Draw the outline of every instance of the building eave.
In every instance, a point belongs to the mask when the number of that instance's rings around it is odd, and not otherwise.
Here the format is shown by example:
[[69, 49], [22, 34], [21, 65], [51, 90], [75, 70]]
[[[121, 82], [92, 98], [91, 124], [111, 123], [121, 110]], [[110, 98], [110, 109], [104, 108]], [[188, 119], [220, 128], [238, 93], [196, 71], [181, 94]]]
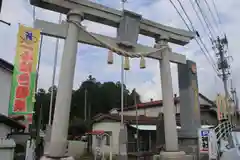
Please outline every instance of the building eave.
[[200, 97], [205, 100], [213, 106], [217, 106], [216, 105], [213, 101], [209, 99], [205, 96], [203, 94], [199, 93], [199, 97]]
[[[121, 116], [117, 114], [101, 114], [101, 115], [97, 117], [94, 119], [93, 120], [93, 124], [96, 123], [102, 122], [104, 120], [109, 120], [117, 122], [121, 122]], [[159, 120], [158, 117], [149, 117], [141, 115], [139, 116], [138, 117], [138, 124], [147, 125], [155, 125], [157, 124]], [[136, 124], [136, 116], [128, 116], [124, 115], [124, 123], [127, 124]], [[176, 123], [179, 124], [180, 124], [180, 114], [177, 113], [176, 116]]]
[[[155, 100], [157, 101], [152, 101], [143, 103], [137, 104], [137, 108], [140, 109], [144, 109], [158, 107], [162, 107], [163, 105], [163, 104], [162, 100]], [[207, 106], [210, 107], [214, 107], [216, 106], [215, 103], [202, 94], [200, 93], [199, 92], [199, 97], [203, 98], [205, 100], [213, 106]], [[130, 106], [124, 107], [124, 111], [135, 110], [136, 108], [135, 104], [134, 106]], [[174, 102], [175, 105], [179, 103], [180, 103], [180, 101], [179, 97], [175, 97], [177, 98], [173, 98]], [[200, 107], [204, 107], [207, 105], [200, 105]], [[120, 111], [120, 108], [117, 108], [118, 111]]]
[[12, 73], [13, 73], [14, 66], [12, 64], [1, 58], [0, 59], [0, 68], [1, 68]]
[[2, 123], [10, 127], [11, 128], [17, 129], [21, 129], [21, 130], [25, 129], [25, 126], [19, 122], [13, 119], [2, 114], [0, 114], [0, 123]]

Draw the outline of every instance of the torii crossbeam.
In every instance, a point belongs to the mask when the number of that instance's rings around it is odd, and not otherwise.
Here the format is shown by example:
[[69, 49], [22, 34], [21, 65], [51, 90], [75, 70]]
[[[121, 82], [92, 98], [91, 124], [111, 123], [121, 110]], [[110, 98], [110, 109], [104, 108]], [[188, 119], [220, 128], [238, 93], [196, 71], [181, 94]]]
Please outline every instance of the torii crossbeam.
[[[84, 15], [84, 19], [114, 27], [118, 27], [120, 22], [123, 17], [123, 12], [118, 10], [113, 9], [100, 4], [97, 4], [87, 0], [30, 0], [31, 4], [39, 7], [42, 8], [61, 13], [66, 14], [72, 9], [74, 9], [78, 8]], [[169, 42], [181, 45], [184, 45], [188, 43], [195, 35], [195, 33], [163, 25], [146, 19], [142, 19], [140, 23], [140, 29], [139, 33], [146, 36], [150, 37], [155, 38], [160, 35], [164, 35], [168, 37], [169, 37]]]
[[[34, 23], [34, 27], [37, 28], [41, 29], [41, 34], [52, 37], [66, 39], [67, 35], [67, 31], [68, 25], [67, 23], [59, 24], [58, 24], [37, 19]], [[133, 48], [129, 49], [128, 52], [133, 55], [139, 53], [149, 53], [149, 54], [145, 56], [154, 59], [160, 60], [163, 58], [162, 57], [158, 49], [140, 44], [136, 44]], [[95, 46], [106, 48], [107, 47], [103, 45], [81, 29], [80, 28], [79, 39], [78, 37], [78, 42]], [[96, 37], [97, 37], [101, 40], [115, 47], [120, 49], [121, 48], [117, 45], [119, 41], [115, 38], [94, 33], [90, 33], [92, 34]], [[186, 64], [186, 57], [187, 56], [172, 52], [170, 54], [169, 52], [170, 61], [174, 63], [185, 64]]]

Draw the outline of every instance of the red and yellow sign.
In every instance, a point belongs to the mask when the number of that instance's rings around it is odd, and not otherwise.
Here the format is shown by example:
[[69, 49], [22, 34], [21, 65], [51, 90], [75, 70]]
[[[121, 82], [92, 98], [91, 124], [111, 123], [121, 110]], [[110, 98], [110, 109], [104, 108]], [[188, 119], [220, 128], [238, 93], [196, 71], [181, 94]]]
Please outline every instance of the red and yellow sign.
[[9, 106], [9, 115], [13, 115], [20, 114], [24, 115], [33, 113], [33, 107], [34, 103], [33, 100], [35, 96], [35, 90], [36, 72], [36, 68], [38, 60], [38, 55], [40, 36], [40, 30], [20, 25], [19, 27], [19, 31], [17, 37], [17, 44], [13, 76], [12, 81], [11, 94]]

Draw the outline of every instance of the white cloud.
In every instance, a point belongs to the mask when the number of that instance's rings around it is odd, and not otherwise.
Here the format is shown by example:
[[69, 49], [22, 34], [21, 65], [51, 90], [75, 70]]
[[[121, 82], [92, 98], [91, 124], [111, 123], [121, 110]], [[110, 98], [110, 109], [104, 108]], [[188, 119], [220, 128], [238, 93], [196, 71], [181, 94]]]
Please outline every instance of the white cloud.
[[[90, 74], [94, 76], [99, 80], [103, 81], [120, 80], [120, 57], [115, 55], [115, 63], [111, 66], [107, 65], [107, 50], [87, 45], [79, 44], [79, 46], [74, 83], [74, 88], [77, 88], [82, 81]], [[12, 63], [15, 54], [16, 38], [19, 23], [32, 26], [33, 22], [32, 17], [32, 9], [27, 0], [9, 0], [3, 2], [3, 8], [0, 17], [2, 19], [11, 22], [11, 28], [0, 23], [0, 31], [1, 41], [0, 45], [1, 49], [0, 57]], [[159, 62], [152, 60], [147, 60], [147, 68], [144, 70], [139, 69], [139, 60], [131, 60], [131, 70], [126, 73], [126, 83], [131, 89], [136, 88], [145, 102], [151, 98], [156, 99], [161, 99], [161, 84], [160, 77]], [[238, 39], [239, 35], [237, 31], [240, 26], [240, 22], [238, 16], [240, 13], [239, 7], [240, 1], [232, 0], [228, 0], [228, 4], [225, 1], [215, 0], [222, 19], [222, 29], [228, 34], [230, 54], [235, 59], [232, 63], [232, 74], [234, 85], [238, 88], [240, 85], [239, 77], [237, 72], [240, 68], [238, 61], [239, 56], [238, 49]], [[213, 99], [217, 92], [223, 92], [222, 82], [215, 76], [210, 64], [207, 61], [205, 56], [200, 52], [199, 48], [193, 40], [189, 45], [183, 47], [181, 46], [171, 45], [175, 51], [185, 54], [188, 58], [197, 62], [200, 92], [208, 96]], [[141, 14], [145, 17], [163, 24], [186, 29], [186, 27], [168, 0], [153, 0], [150, 2], [146, 0], [137, 1], [129, 0], [125, 8]], [[44, 37], [44, 44], [43, 42], [40, 70], [39, 87], [47, 88], [51, 85], [51, 81], [54, 58], [55, 38]], [[207, 48], [211, 49], [211, 45], [194, 12], [190, 3], [186, 0], [183, 4], [193, 23], [196, 28], [200, 33], [203, 38], [203, 41], [207, 44]], [[89, 31], [99, 33], [110, 36], [116, 36], [116, 29], [106, 26], [87, 21], [82, 22]], [[36, 13], [37, 18], [57, 23], [59, 14], [54, 12], [37, 8]], [[171, 64], [174, 93], [178, 93], [177, 70], [176, 64]], [[61, 57], [63, 50], [63, 41], [62, 39], [59, 48], [58, 64], [57, 69], [56, 82], [57, 84], [60, 68]], [[116, 1], [104, 0], [98, 2], [112, 7], [120, 9], [121, 4]], [[139, 42], [153, 46], [153, 39], [140, 36]], [[213, 51], [210, 55], [214, 56]]]

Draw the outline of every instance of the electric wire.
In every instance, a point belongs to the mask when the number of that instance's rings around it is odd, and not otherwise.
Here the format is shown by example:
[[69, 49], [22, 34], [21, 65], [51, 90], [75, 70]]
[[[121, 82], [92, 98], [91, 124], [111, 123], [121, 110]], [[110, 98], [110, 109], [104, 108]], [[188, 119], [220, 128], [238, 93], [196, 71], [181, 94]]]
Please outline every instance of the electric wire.
[[[195, 39], [203, 53], [205, 54], [208, 60], [213, 66], [214, 69], [217, 70], [215, 64], [214, 66], [214, 61], [211, 56], [206, 46], [203, 42], [199, 34], [197, 32], [197, 36], [204, 47], [204, 48], [206, 51], [208, 55], [209, 53], [209, 57], [208, 57], [199, 43], [200, 42], [196, 39]], [[178, 13], [181, 18], [189, 30], [191, 31], [190, 27], [189, 26], [183, 17], [180, 12], [177, 8], [175, 4], [174, 4], [172, 0], [170, 0], [171, 3], [175, 9]], [[193, 31], [195, 31], [195, 29], [192, 22], [191, 21], [191, 20], [185, 10], [183, 6], [179, 0], [177, 0], [181, 7], [185, 15], [188, 19], [191, 25]], [[209, 58], [210, 56], [210, 60]]]
[[[203, 30], [208, 37], [211, 42], [211, 38], [212, 40], [214, 36], [213, 35], [211, 31], [210, 30], [208, 34], [207, 31], [207, 30], [204, 24], [204, 23], [201, 18], [192, 0], [189, 0], [189, 2], [190, 2], [193, 9], [197, 17], [200, 22], [201, 26], [202, 26]], [[210, 37], [209, 35], [210, 33]]]
[[[181, 2], [179, 1], [181, 0], [177, 0], [180, 6], [188, 20], [191, 26], [193, 32], [197, 32], [196, 31], [194, 27], [193, 24], [190, 19], [190, 18], [186, 12]], [[171, 1], [173, 0], [170, 0], [172, 4], [175, 4]], [[177, 8], [176, 6], [175, 9]]]
[[209, 56], [211, 63], [215, 64], [214, 60], [213, 59], [206, 46], [203, 42], [203, 41], [199, 34], [196, 30], [195, 27], [194, 27], [192, 22], [186, 11], [183, 6], [181, 2], [179, 1], [181, 0], [177, 0], [180, 6], [188, 20], [191, 26], [193, 31], [197, 33], [197, 36], [202, 44], [204, 48]]
[[[208, 58], [214, 69], [217, 70], [216, 65], [215, 67], [215, 63], [210, 53], [209, 52], [209, 51], [204, 43], [202, 39], [198, 33], [195, 29], [195, 27], [194, 27], [192, 22], [186, 11], [183, 6], [181, 2], [179, 1], [181, 0], [177, 0], [180, 6], [188, 20], [191, 25], [193, 32], [194, 30], [197, 34], [197, 36], [200, 41], [200, 42], [203, 46], [206, 52], [207, 53], [203, 52], [206, 54], [208, 54], [209, 57]], [[200, 43], [198, 42], [197, 42], [198, 44]], [[176, 6], [175, 9], [177, 8]], [[195, 40], [197, 41], [196, 38]], [[172, 4], [174, 4], [173, 2]]]
[[[199, 0], [195, 0], [195, 4], [196, 3], [198, 8], [200, 12], [207, 27], [209, 31], [213, 32], [214, 34], [212, 35], [217, 35], [215, 33], [215, 31], [210, 22], [209, 21], [208, 17], [204, 14], [204, 12], [201, 7], [198, 1]], [[215, 36], [212, 38], [217, 37]]]
[[207, 1], [208, 0], [204, 0], [205, 3], [209, 11], [211, 16], [212, 16], [213, 21], [215, 24], [218, 31], [221, 32], [220, 26], [219, 26], [218, 22], [215, 17], [209, 4]]
[[[195, 37], [195, 40], [199, 46], [201, 50], [204, 54], [206, 58], [213, 68], [213, 69], [216, 73], [218, 76], [218, 71], [215, 65], [211, 60], [211, 58], [209, 58], [208, 54], [211, 55], [208, 53], [206, 53], [197, 39]], [[182, 20], [190, 32], [191, 30], [191, 29], [188, 24], [185, 20], [183, 16], [182, 16], [180, 12], [176, 6], [173, 2], [172, 0], [169, 0], [172, 5], [175, 9], [176, 11], [179, 15]], [[202, 46], [205, 46], [204, 48], [207, 49], [206, 47], [202, 40], [199, 41], [204, 45]], [[200, 39], [200, 37], [198, 34], [198, 38]], [[179, 0], [177, 1], [181, 3]], [[193, 26], [192, 26], [194, 30], [195, 30]], [[186, 14], [186, 11], [185, 12]]]
[[214, 0], [212, 0], [214, 10], [215, 10], [219, 23], [222, 24], [219, 14], [217, 7]]

